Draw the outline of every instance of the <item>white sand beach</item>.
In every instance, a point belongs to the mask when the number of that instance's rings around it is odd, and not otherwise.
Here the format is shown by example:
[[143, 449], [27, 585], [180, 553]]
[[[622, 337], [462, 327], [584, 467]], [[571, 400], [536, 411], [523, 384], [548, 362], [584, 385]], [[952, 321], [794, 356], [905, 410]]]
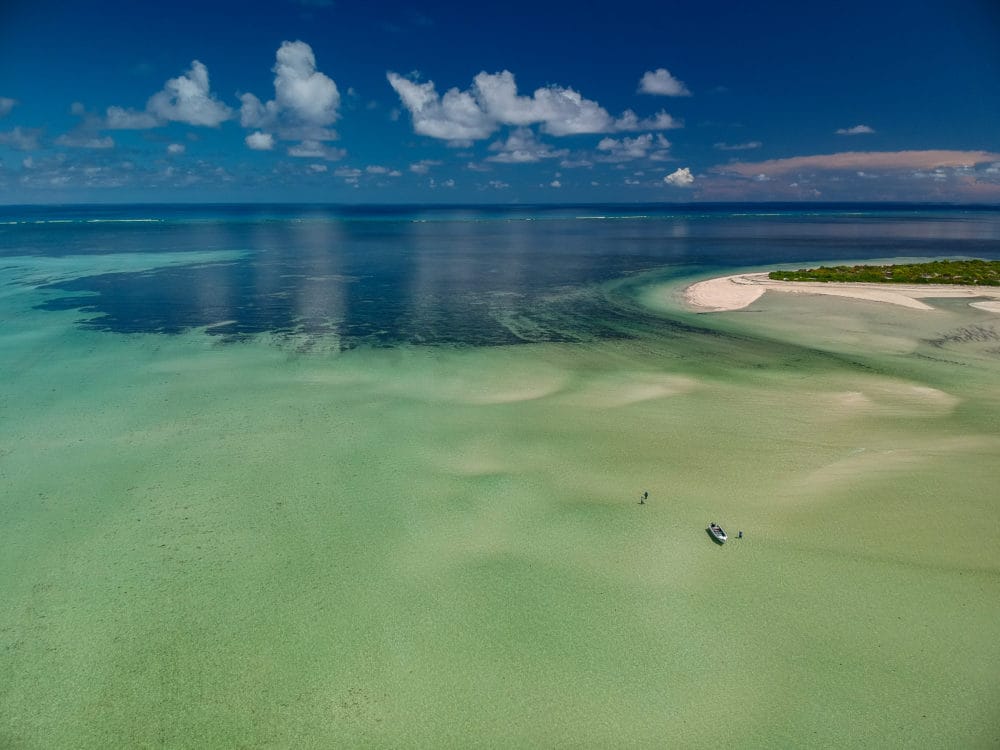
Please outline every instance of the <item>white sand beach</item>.
[[[801, 294], [817, 294], [846, 297], [893, 304], [915, 309], [930, 310], [935, 308], [919, 300], [927, 298], [990, 298], [1000, 300], [1000, 287], [940, 285], [936, 284], [918, 285], [833, 282], [793, 282], [770, 280], [767, 273], [751, 273], [725, 276], [695, 283], [684, 290], [684, 301], [697, 312], [714, 312], [738, 310], [747, 307], [768, 291]], [[970, 303], [973, 307], [1000, 313], [1000, 301], [979, 301]]]

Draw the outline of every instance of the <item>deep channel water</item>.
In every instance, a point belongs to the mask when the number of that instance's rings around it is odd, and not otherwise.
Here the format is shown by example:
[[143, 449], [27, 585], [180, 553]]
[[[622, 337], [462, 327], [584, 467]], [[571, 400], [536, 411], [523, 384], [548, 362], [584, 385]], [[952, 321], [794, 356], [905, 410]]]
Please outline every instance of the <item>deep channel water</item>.
[[[1000, 258], [1000, 213], [980, 210], [860, 207], [740, 208], [588, 207], [502, 209], [335, 209], [320, 207], [0, 208], [0, 482], [0, 747], [582, 747], [837, 746], [995, 747], [1000, 741], [1000, 548], [995, 466], [1000, 465], [1000, 316], [955, 300], [932, 300], [933, 312], [819, 297], [766, 295], [742, 312], [698, 315], [682, 309], [678, 293], [689, 280], [745, 269], [819, 262], [954, 256]], [[722, 522], [732, 539], [717, 547], [704, 532], [708, 521]]]

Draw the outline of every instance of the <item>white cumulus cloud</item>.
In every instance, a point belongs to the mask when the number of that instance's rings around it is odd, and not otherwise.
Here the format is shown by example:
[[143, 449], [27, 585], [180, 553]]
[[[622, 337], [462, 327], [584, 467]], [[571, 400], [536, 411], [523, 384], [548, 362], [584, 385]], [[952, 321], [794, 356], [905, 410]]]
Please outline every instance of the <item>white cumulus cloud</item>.
[[431, 167], [440, 165], [441, 161], [426, 159], [409, 165], [409, 170], [416, 174], [426, 174]]
[[74, 102], [70, 109], [71, 113], [79, 117], [80, 121], [72, 131], [63, 134], [54, 140], [57, 145], [73, 148], [92, 149], [98, 150], [114, 148], [115, 142], [111, 136], [101, 136], [99, 131], [103, 128], [103, 121], [101, 117], [87, 111], [85, 106], [79, 102]]
[[342, 158], [347, 154], [344, 149], [331, 148], [321, 141], [315, 140], [305, 140], [300, 143], [290, 147], [286, 150], [289, 156], [304, 158], [322, 158], [331, 161], [335, 161]]
[[614, 131], [661, 130], [680, 128], [684, 125], [664, 111], [660, 111], [650, 118], [641, 119], [631, 110], [626, 110], [614, 123]]
[[114, 148], [115, 143], [112, 137], [108, 136], [101, 137], [94, 133], [83, 131], [75, 131], [61, 135], [54, 141], [58, 145], [74, 148], [82, 148], [99, 150]]
[[555, 85], [537, 89], [531, 97], [519, 96], [513, 74], [506, 70], [495, 74], [479, 73], [474, 79], [473, 90], [485, 113], [496, 122], [508, 125], [526, 125], [541, 122], [543, 130], [553, 135], [564, 135], [608, 132], [613, 127], [613, 117], [596, 102], [585, 98], [573, 89]]
[[176, 121], [198, 126], [216, 127], [233, 116], [232, 110], [213, 95], [210, 90], [209, 77], [206, 66], [197, 60], [193, 60], [189, 71], [184, 75], [168, 80], [161, 91], [153, 95], [147, 103], [146, 111], [163, 121]]
[[685, 84], [672, 75], [664, 68], [660, 68], [654, 71], [646, 71], [640, 80], [638, 89], [640, 93], [668, 96], [692, 96]]
[[241, 96], [240, 122], [243, 127], [255, 128], [274, 133], [282, 140], [324, 141], [337, 139], [337, 133], [327, 127], [339, 119], [340, 94], [335, 81], [317, 69], [315, 56], [310, 45], [301, 41], [283, 41], [276, 53], [276, 63], [273, 67], [275, 98], [265, 103], [249, 92]]
[[9, 114], [18, 102], [12, 98], [0, 97], [0, 117], [3, 117]]
[[131, 110], [116, 106], [107, 107], [104, 127], [108, 129], [147, 129], [154, 128], [161, 124], [155, 116], [148, 112]]
[[259, 131], [246, 135], [245, 142], [248, 147], [253, 150], [273, 150], [275, 142], [274, 136], [269, 133]]
[[399, 170], [379, 165], [370, 165], [365, 168], [365, 172], [368, 174], [381, 176], [394, 177], [398, 177], [402, 174]]
[[505, 141], [498, 141], [492, 144], [488, 149], [497, 152], [486, 160], [501, 163], [529, 163], [539, 161], [543, 159], [564, 157], [570, 152], [566, 149], [554, 150], [548, 145], [539, 142], [532, 131], [528, 128], [521, 127], [514, 130]]
[[5, 145], [18, 150], [29, 151], [38, 149], [39, 145], [39, 137], [41, 134], [41, 129], [30, 129], [17, 126], [10, 131], [0, 132], [0, 145]]
[[593, 166], [593, 162], [591, 160], [584, 158], [575, 158], [573, 159], [565, 159], [561, 160], [559, 166], [566, 169], [585, 168], [589, 168]]
[[167, 153], [171, 155], [176, 155], [183, 154], [186, 150], [185, 145], [177, 143], [170, 143], [167, 147]]
[[361, 174], [362, 174], [360, 169], [343, 167], [334, 171], [335, 176], [343, 179], [346, 184], [357, 187], [358, 185]]
[[402, 103], [411, 114], [414, 130], [418, 134], [449, 141], [482, 139], [488, 137], [497, 127], [496, 122], [490, 119], [479, 107], [473, 96], [468, 92], [462, 92], [455, 88], [449, 90], [442, 96], [438, 95], [433, 82], [419, 84], [390, 71], [386, 78], [399, 96]]
[[418, 134], [449, 141], [468, 141], [486, 139], [502, 125], [513, 126], [539, 125], [542, 131], [557, 136], [651, 129], [658, 130], [681, 126], [666, 112], [657, 113], [654, 117], [643, 120], [629, 109], [616, 119], [595, 101], [587, 99], [571, 88], [555, 85], [539, 88], [530, 96], [519, 95], [514, 75], [507, 70], [492, 74], [481, 72], [474, 77], [472, 86], [468, 90], [450, 89], [443, 95], [439, 95], [433, 82], [418, 83], [392, 72], [387, 73], [387, 79], [412, 117], [414, 130]]
[[848, 128], [841, 128], [836, 130], [834, 134], [843, 135], [851, 135], [872, 134], [876, 132], [874, 129], [867, 125], [861, 124]]
[[694, 182], [694, 177], [689, 168], [678, 168], [676, 171], [664, 177], [664, 182], [676, 187], [690, 187]]
[[107, 108], [102, 127], [108, 129], [148, 129], [160, 126], [172, 121], [198, 126], [216, 127], [233, 117], [233, 111], [211, 92], [207, 67], [198, 60], [193, 60], [189, 71], [182, 75], [168, 80], [162, 89], [149, 98], [143, 111], [114, 106]]
[[658, 161], [669, 159], [670, 142], [661, 135], [657, 135], [655, 140], [653, 134], [644, 134], [633, 138], [626, 137], [619, 139], [608, 137], [602, 139], [597, 145], [597, 149], [605, 154], [601, 160], [617, 162], [648, 158]]

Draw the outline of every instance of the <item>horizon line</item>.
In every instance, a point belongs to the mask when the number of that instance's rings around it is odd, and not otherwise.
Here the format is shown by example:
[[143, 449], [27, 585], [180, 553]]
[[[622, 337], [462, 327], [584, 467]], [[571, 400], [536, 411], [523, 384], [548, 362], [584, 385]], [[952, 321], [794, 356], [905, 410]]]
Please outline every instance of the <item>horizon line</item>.
[[632, 206], [678, 208], [695, 208], [737, 206], [804, 206], [821, 207], [858, 206], [967, 208], [1000, 210], [1000, 203], [969, 203], [954, 201], [844, 200], [829, 201], [815, 200], [744, 200], [740, 201], [577, 201], [549, 202], [509, 202], [505, 203], [489, 202], [360, 202], [356, 203], [317, 201], [142, 201], [127, 202], [113, 201], [106, 202], [0, 203], [0, 210], [7, 209], [55, 207], [102, 208], [140, 206], [185, 207], [217, 207], [262, 206], [289, 207], [298, 206], [342, 208], [416, 208], [439, 209], [480, 208], [542, 208], [608, 206]]

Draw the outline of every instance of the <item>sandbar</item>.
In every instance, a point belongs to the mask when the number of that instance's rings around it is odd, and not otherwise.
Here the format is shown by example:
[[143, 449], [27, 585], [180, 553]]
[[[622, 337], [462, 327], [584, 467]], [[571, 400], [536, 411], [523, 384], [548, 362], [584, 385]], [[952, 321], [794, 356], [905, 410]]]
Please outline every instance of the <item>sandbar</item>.
[[684, 290], [684, 299], [688, 306], [699, 312], [717, 312], [744, 309], [768, 291], [802, 294], [817, 294], [846, 297], [898, 305], [914, 309], [929, 310], [935, 309], [920, 300], [926, 298], [991, 298], [995, 301], [975, 302], [969, 304], [980, 309], [1000, 313], [1000, 291], [1000, 287], [980, 286], [963, 286], [934, 284], [918, 285], [847, 282], [801, 282], [770, 280], [766, 272], [730, 275], [694, 283]]

